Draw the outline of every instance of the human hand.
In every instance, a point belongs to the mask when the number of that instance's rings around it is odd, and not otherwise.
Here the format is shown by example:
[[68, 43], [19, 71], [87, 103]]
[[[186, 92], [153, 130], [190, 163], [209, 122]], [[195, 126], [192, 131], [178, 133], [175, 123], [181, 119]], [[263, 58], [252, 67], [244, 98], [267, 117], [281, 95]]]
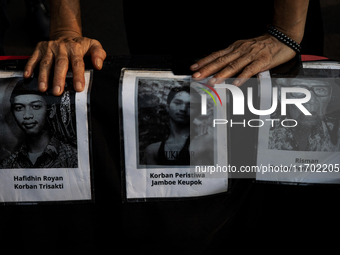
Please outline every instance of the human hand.
[[100, 70], [106, 57], [106, 53], [99, 42], [96, 40], [74, 35], [65, 36], [55, 40], [47, 41], [38, 43], [32, 55], [29, 59], [24, 70], [24, 78], [30, 78], [34, 70], [40, 62], [38, 81], [40, 91], [45, 92], [49, 85], [48, 83], [50, 74], [54, 64], [53, 90], [53, 94], [57, 96], [61, 95], [65, 86], [66, 75], [70, 64], [72, 68], [74, 89], [79, 92], [83, 91], [85, 84], [84, 71], [85, 73], [85, 66], [83, 58], [85, 56], [91, 56], [91, 60], [94, 67], [98, 70]]
[[210, 85], [219, 84], [228, 78], [232, 77], [239, 74], [233, 83], [233, 85], [240, 86], [250, 78], [260, 72], [271, 69], [292, 59], [296, 55], [295, 51], [267, 33], [266, 35], [265, 35], [251, 39], [237, 41], [224, 50], [217, 51], [193, 64], [190, 69], [195, 72], [192, 76], [195, 79], [203, 79], [209, 76], [214, 75], [208, 82]]

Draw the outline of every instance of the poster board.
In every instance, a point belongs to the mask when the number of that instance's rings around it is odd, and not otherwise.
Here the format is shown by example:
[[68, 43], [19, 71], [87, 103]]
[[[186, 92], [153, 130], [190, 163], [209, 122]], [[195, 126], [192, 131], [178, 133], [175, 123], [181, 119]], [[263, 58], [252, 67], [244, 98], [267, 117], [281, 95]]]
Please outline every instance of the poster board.
[[[174, 75], [171, 71], [122, 69], [120, 92], [121, 122], [122, 160], [123, 193], [125, 201], [143, 201], [155, 199], [176, 199], [205, 196], [228, 191], [228, 173], [224, 171], [215, 171], [218, 166], [228, 166], [228, 143], [226, 126], [212, 127], [212, 119], [226, 119], [226, 94], [225, 89], [218, 89], [214, 92], [208, 91], [216, 95], [212, 96], [202, 96], [209, 89], [203, 81], [198, 82], [192, 81], [188, 75]], [[206, 100], [206, 108], [202, 106], [201, 100]], [[182, 108], [181, 110], [175, 110], [175, 104]], [[217, 100], [217, 93], [221, 101]], [[219, 104], [214, 105], [216, 99]], [[205, 109], [206, 114], [202, 115]], [[185, 91], [181, 88], [190, 90]]]
[[92, 71], [85, 71], [85, 87], [83, 92], [75, 93], [73, 89], [72, 74], [67, 74], [65, 90], [61, 97], [54, 97], [50, 91], [43, 93], [38, 91], [37, 78], [23, 79], [22, 71], [0, 71], [0, 98], [1, 110], [0, 114], [1, 128], [0, 137], [1, 141], [0, 180], [0, 203], [40, 203], [90, 201], [94, 198], [91, 179], [91, 147], [89, 116], [89, 98], [92, 81]]
[[[274, 101], [283, 101], [280, 95], [281, 88], [302, 87], [310, 91], [311, 97], [302, 106], [312, 114], [308, 116], [304, 114], [293, 104], [286, 104], [286, 115], [276, 112], [259, 118], [263, 120], [268, 120], [264, 126], [259, 128], [257, 150], [257, 166], [256, 181], [296, 184], [340, 184], [340, 137], [339, 120], [340, 106], [339, 102], [340, 94], [340, 66], [338, 62], [326, 62], [305, 62], [298, 75], [294, 77], [276, 75], [275, 79], [268, 73], [263, 73], [261, 77], [262, 83], [260, 89], [261, 109], [269, 109]], [[292, 95], [297, 95], [295, 99], [306, 97], [300, 93], [287, 93], [287, 99]], [[273, 87], [278, 89], [278, 99], [273, 99]]]

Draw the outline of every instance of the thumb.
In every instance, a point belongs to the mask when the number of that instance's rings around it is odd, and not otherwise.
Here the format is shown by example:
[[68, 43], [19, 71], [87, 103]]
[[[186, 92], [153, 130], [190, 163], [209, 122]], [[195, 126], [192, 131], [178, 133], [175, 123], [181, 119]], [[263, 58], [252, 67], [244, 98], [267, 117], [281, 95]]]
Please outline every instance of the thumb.
[[97, 70], [101, 70], [103, 65], [103, 63], [106, 57], [106, 53], [99, 41], [95, 40], [91, 40], [91, 43], [88, 51], [86, 55], [90, 55], [91, 56], [91, 60], [93, 65]]

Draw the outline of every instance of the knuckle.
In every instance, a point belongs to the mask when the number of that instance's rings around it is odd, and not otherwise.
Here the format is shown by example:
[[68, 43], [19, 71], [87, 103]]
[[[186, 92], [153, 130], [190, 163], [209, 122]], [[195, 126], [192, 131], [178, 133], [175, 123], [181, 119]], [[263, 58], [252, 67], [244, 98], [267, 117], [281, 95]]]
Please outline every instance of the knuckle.
[[47, 59], [43, 59], [40, 63], [40, 66], [44, 68], [45, 67], [50, 67], [52, 65], [52, 61]]
[[251, 46], [251, 42], [247, 40], [239, 40], [238, 42], [237, 40], [237, 45], [240, 47], [249, 47], [250, 44]]
[[234, 43], [237, 44], [242, 44], [247, 42], [247, 40], [238, 40]]
[[233, 51], [234, 51], [234, 50], [237, 46], [238, 45], [238, 41], [235, 42], [227, 47], [226, 50]]
[[229, 69], [234, 70], [238, 70], [239, 66], [238, 62], [237, 61], [233, 61], [231, 62], [227, 65]]
[[252, 65], [248, 65], [250, 66], [245, 67], [243, 72], [245, 73], [252, 74], [252, 75], [257, 73], [257, 72], [256, 68]]
[[56, 61], [56, 65], [59, 67], [65, 67], [65, 69], [68, 65], [68, 59], [66, 58], [58, 58]]
[[230, 50], [233, 51], [238, 48], [239, 48], [242, 43], [242, 40], [237, 40], [239, 41], [236, 41], [230, 45], [228, 46], [230, 47], [226, 48]]
[[53, 48], [55, 46], [55, 42], [53, 41], [49, 41], [46, 43], [44, 44], [47, 45], [48, 48]]
[[219, 57], [215, 60], [217, 64], [224, 64], [226, 60], [226, 58], [224, 57]]
[[213, 52], [211, 55], [212, 58], [217, 59], [221, 56], [221, 51], [215, 51], [217, 52]]
[[75, 68], [84, 68], [85, 66], [84, 61], [81, 59], [74, 59], [72, 62], [72, 67]]

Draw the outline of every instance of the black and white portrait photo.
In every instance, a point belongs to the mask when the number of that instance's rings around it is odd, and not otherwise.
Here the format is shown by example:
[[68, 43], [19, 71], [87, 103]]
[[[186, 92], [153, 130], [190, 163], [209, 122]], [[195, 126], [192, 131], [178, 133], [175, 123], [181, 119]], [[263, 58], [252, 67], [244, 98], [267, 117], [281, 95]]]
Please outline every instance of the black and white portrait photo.
[[202, 160], [212, 164], [214, 151], [213, 144], [214, 144], [212, 132], [208, 132], [208, 119], [214, 118], [210, 108], [210, 113], [204, 117], [201, 116], [201, 96], [198, 90], [190, 86], [190, 80], [166, 79], [142, 78], [138, 80], [138, 123], [139, 157], [141, 165], [164, 165], [187, 166]]
[[92, 83], [92, 74], [90, 70], [85, 71], [85, 86], [83, 92], [76, 92], [73, 88], [73, 73], [67, 72], [64, 91], [59, 97], [52, 94], [52, 85], [44, 92], [38, 90], [38, 78], [34, 76], [27, 79], [23, 79], [23, 72], [2, 70], [0, 74], [0, 203], [33, 203], [83, 201], [92, 199], [91, 168], [91, 142], [89, 119], [90, 113], [89, 96]]
[[[227, 142], [227, 130], [225, 126], [213, 127], [214, 119], [225, 119], [227, 114], [226, 109], [226, 90], [211, 90], [205, 80], [196, 81], [187, 75], [177, 75], [168, 70], [144, 70], [126, 68], [121, 71], [120, 100], [121, 113], [120, 117], [122, 149], [124, 153], [123, 158], [123, 173], [126, 195], [126, 199], [186, 197], [207, 195], [226, 191], [228, 187], [228, 172], [210, 172], [211, 166], [228, 166], [228, 155], [226, 150]], [[221, 103], [216, 106], [216, 99], [214, 94], [219, 95]]]
[[[271, 119], [278, 119], [274, 123], [273, 127], [270, 128], [268, 149], [275, 150], [308, 151], [316, 151], [333, 152], [340, 151], [340, 128], [339, 124], [340, 118], [340, 105], [338, 99], [340, 95], [339, 84], [339, 78], [325, 78], [331, 77], [330, 70], [304, 70], [304, 75], [299, 75], [293, 78], [276, 78], [274, 84], [278, 89], [278, 99], [280, 102], [280, 92], [282, 87], [303, 88], [309, 90], [311, 94], [310, 100], [302, 105], [312, 114], [306, 116], [295, 104], [287, 104], [286, 112], [286, 116], [282, 116], [280, 107], [271, 115]], [[297, 99], [306, 97], [304, 93], [287, 93], [286, 99]], [[296, 121], [297, 125], [293, 127], [286, 127], [281, 124], [284, 119], [288, 120], [292, 119]], [[295, 124], [287, 121], [286, 126]], [[339, 72], [338, 70], [333, 72]]]
[[62, 96], [58, 97], [53, 96], [49, 91], [41, 92], [38, 89], [38, 82], [37, 78], [23, 79], [18, 77], [12, 78], [1, 79], [0, 89], [2, 93], [2, 97], [0, 101], [1, 107], [1, 120], [0, 169], [7, 169], [46, 168], [78, 168], [77, 140], [74, 92], [72, 90], [72, 79], [66, 80], [66, 89]]

